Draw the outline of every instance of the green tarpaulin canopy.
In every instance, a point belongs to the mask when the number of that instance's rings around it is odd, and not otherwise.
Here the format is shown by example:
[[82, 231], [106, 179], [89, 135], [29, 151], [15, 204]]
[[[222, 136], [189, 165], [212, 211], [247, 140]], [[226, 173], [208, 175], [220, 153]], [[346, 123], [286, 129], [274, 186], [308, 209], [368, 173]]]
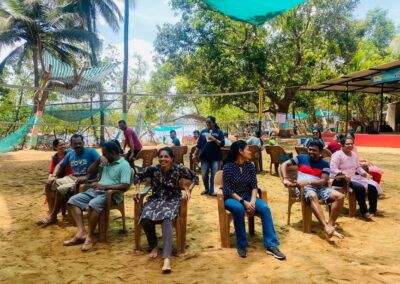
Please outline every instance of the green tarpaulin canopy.
[[182, 127], [183, 126], [177, 125], [173, 126], [165, 125], [161, 125], [154, 128], [154, 131], [159, 132], [169, 132], [169, 131], [178, 129]]
[[92, 107], [91, 109], [89, 105], [85, 108], [79, 107], [81, 108], [75, 109], [67, 109], [64, 107], [49, 107], [46, 111], [45, 113], [52, 116], [64, 121], [75, 122], [95, 116], [98, 113], [102, 111], [106, 111], [108, 107], [113, 103], [111, 102], [106, 102], [102, 104], [98, 103], [93, 103]]
[[233, 19], [249, 23], [255, 25], [262, 25], [267, 21], [302, 3], [307, 0], [203, 0], [211, 9], [221, 13]]

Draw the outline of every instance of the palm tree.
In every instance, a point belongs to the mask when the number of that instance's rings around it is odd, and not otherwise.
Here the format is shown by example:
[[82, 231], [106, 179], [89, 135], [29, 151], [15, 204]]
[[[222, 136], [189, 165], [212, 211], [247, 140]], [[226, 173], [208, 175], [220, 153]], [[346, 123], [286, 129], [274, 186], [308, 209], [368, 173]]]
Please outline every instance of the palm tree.
[[[113, 0], [66, 0], [69, 1], [64, 7], [63, 10], [67, 12], [73, 12], [78, 14], [81, 18], [83, 24], [87, 31], [97, 33], [97, 25], [96, 21], [100, 15], [114, 31], [119, 31], [119, 24], [122, 19], [121, 13], [118, 7]], [[91, 52], [91, 62], [92, 66], [98, 66], [97, 53], [98, 45], [93, 42], [89, 43]], [[104, 112], [100, 112], [100, 142], [104, 142], [104, 127], [105, 121]], [[104, 100], [103, 94], [100, 94], [100, 101]]]
[[[4, 69], [5, 65], [14, 63], [17, 68], [27, 59], [32, 58], [34, 77], [34, 83], [35, 87], [39, 87], [40, 76], [45, 70], [43, 55], [45, 51], [67, 63], [72, 63], [76, 57], [88, 57], [89, 54], [78, 45], [84, 43], [92, 43], [99, 42], [95, 34], [81, 29], [73, 24], [76, 23], [72, 14], [68, 13], [58, 14], [56, 3], [48, 0], [4, 0], [0, 5], [0, 49], [8, 46], [15, 47], [4, 59], [0, 64], [0, 73]], [[38, 98], [34, 97], [34, 112], [38, 103]], [[21, 43], [18, 47], [14, 45]]]

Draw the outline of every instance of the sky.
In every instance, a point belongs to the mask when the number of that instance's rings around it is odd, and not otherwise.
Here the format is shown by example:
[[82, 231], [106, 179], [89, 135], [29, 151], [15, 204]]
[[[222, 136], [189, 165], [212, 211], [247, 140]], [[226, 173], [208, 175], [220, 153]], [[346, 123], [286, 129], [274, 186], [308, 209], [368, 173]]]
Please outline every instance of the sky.
[[[131, 8], [130, 19], [130, 42], [129, 46], [130, 54], [137, 53], [142, 56], [149, 66], [149, 71], [155, 70], [152, 60], [154, 54], [153, 43], [157, 33], [157, 25], [161, 25], [164, 23], [174, 23], [179, 20], [168, 4], [168, 0], [136, 0], [135, 8]], [[364, 18], [368, 11], [377, 7], [387, 10], [390, 18], [400, 27], [400, 0], [361, 0], [354, 14], [356, 18]], [[120, 57], [117, 61], [122, 61], [123, 34], [123, 25], [119, 32], [114, 32], [108, 28], [103, 20], [100, 20], [99, 27], [100, 35], [104, 42], [105, 47], [109, 44], [115, 45], [119, 51]], [[11, 51], [9, 49], [0, 50], [0, 60]], [[115, 0], [123, 13], [124, 5], [122, 0]], [[107, 54], [107, 50], [104, 52]]]

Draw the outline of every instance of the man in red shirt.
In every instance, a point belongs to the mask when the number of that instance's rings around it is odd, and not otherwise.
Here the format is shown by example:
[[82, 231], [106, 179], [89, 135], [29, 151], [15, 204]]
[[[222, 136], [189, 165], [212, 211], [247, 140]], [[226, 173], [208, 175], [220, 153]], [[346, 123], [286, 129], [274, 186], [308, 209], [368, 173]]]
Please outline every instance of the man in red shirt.
[[124, 135], [124, 140], [123, 149], [124, 151], [127, 145], [128, 145], [130, 149], [126, 155], [127, 160], [128, 160], [132, 167], [132, 162], [136, 157], [139, 152], [142, 148], [142, 145], [137, 135], [132, 128], [129, 128], [125, 120], [120, 120], [118, 123], [119, 129], [123, 131]]
[[330, 150], [332, 154], [341, 149], [341, 140], [343, 140], [345, 138], [343, 134], [338, 134], [334, 137], [336, 138], [328, 144], [327, 149], [329, 149]]

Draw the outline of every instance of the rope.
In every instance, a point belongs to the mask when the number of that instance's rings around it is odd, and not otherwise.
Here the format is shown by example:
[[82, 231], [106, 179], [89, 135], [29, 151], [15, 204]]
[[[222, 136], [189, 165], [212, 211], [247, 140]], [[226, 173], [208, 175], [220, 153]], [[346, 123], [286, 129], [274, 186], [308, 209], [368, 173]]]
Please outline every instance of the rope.
[[[126, 93], [127, 96], [136, 97], [155, 97], [164, 98], [166, 97], [170, 98], [177, 97], [188, 97], [192, 98], [199, 97], [214, 97], [235, 96], [253, 94], [258, 93], [255, 91], [243, 91], [241, 92], [214, 93], [196, 94], [192, 93], [186, 94], [169, 94], [171, 93], [163, 94], [141, 93]], [[66, 92], [66, 89], [54, 88], [43, 89], [38, 87], [17, 85], [9, 84], [0, 84], [1, 87], [27, 90], [34, 91], [38, 90], [54, 92]], [[95, 94], [112, 95], [119, 96], [125, 94], [122, 92], [115, 92], [93, 91], [86, 91], [68, 90], [68, 93], [75, 94]]]

